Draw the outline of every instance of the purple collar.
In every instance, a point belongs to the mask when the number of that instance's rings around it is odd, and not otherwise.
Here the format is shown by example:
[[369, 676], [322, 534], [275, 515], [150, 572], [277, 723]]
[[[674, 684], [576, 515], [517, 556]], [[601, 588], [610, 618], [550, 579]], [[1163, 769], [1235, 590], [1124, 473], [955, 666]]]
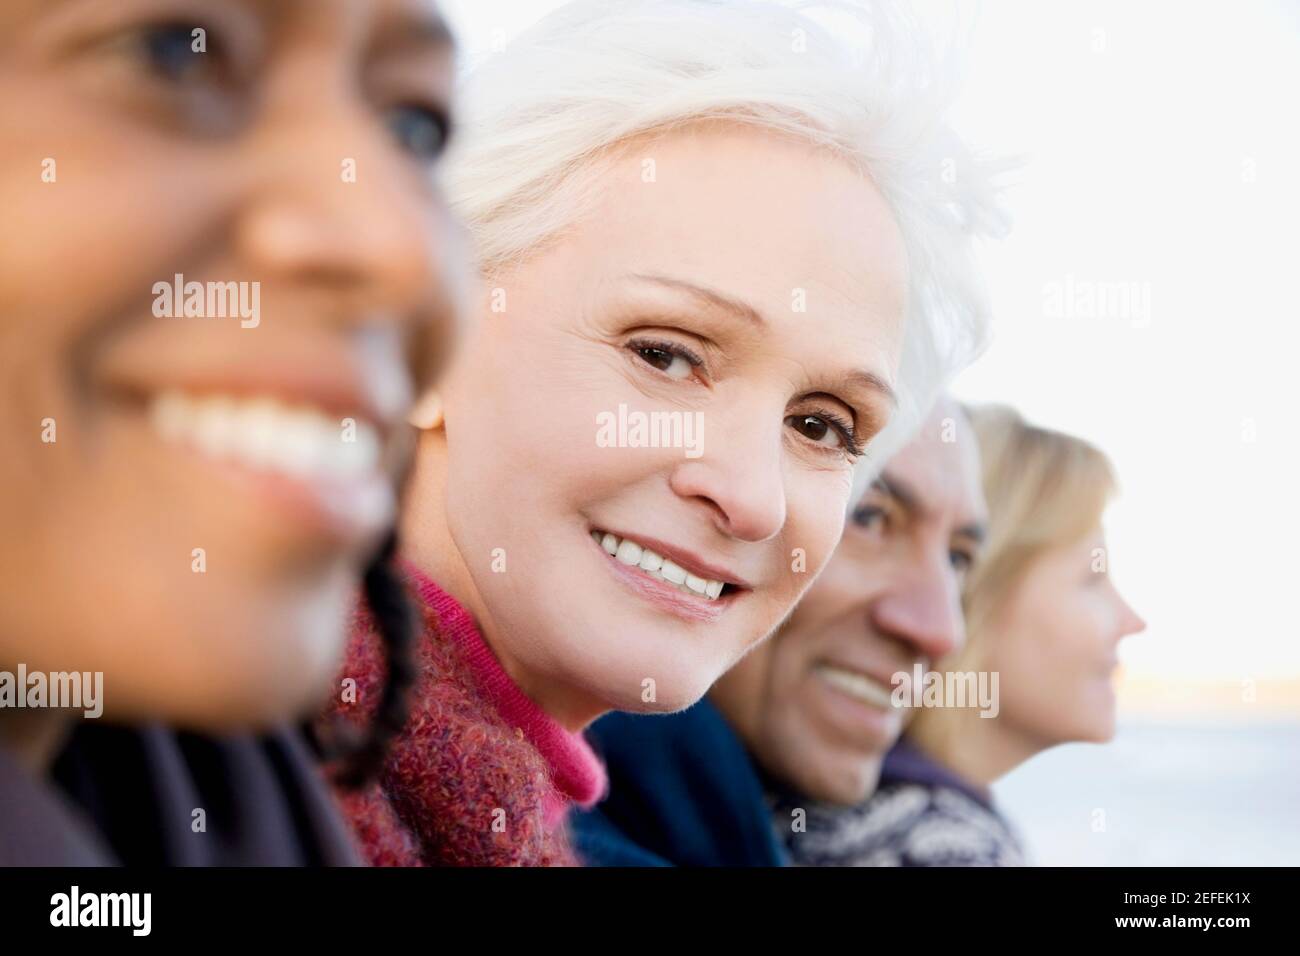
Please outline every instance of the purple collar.
[[937, 761], [903, 736], [886, 755], [881, 770], [880, 785], [891, 783], [912, 783], [934, 788], [943, 787], [958, 790], [989, 810], [993, 810], [992, 797], [987, 788], [972, 783]]

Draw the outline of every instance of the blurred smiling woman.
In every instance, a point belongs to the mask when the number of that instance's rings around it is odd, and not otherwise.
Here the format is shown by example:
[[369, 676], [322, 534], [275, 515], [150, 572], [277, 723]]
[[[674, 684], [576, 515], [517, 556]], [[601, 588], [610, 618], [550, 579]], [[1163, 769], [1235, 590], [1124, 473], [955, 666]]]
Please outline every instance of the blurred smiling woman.
[[[178, 0], [11, 0], [0, 6], [0, 203], [0, 373], [5, 451], [0, 468], [0, 672], [103, 674], [103, 727], [75, 710], [0, 708], [0, 863], [277, 864], [356, 861], [347, 833], [297, 733], [277, 728], [320, 709], [344, 650], [349, 610], [365, 570], [376, 604], [394, 603], [391, 575], [376, 559], [396, 520], [396, 494], [411, 451], [404, 416], [448, 348], [453, 319], [446, 262], [449, 220], [431, 172], [449, 125], [451, 42], [433, 4], [411, 0], [324, 0], [266, 3]], [[200, 285], [256, 289], [257, 322], [228, 311], [159, 309], [155, 290], [181, 276]]]
[[[850, 16], [863, 45], [842, 44], [810, 17], [777, 3], [618, 0], [569, 4], [480, 66], [462, 91], [463, 135], [448, 168], [449, 197], [469, 229], [483, 282], [474, 329], [445, 386], [425, 398], [414, 419], [422, 432], [402, 530], [412, 577], [424, 600], [427, 642], [415, 718], [391, 756], [382, 789], [351, 809], [375, 861], [395, 863], [545, 863], [570, 859], [556, 827], [568, 803], [590, 804], [600, 795], [604, 776], [579, 732], [610, 709], [668, 712], [688, 706], [785, 616], [834, 549], [867, 448], [888, 425], [903, 432], [981, 336], [984, 317], [970, 264], [969, 237], [990, 222], [983, 174], [940, 123], [941, 97], [910, 47], [912, 26], [875, 3]], [[610, 421], [655, 421], [681, 440], [645, 441]], [[364, 688], [376, 677], [362, 633], [348, 668]], [[945, 158], [962, 166], [957, 177], [944, 177]]]

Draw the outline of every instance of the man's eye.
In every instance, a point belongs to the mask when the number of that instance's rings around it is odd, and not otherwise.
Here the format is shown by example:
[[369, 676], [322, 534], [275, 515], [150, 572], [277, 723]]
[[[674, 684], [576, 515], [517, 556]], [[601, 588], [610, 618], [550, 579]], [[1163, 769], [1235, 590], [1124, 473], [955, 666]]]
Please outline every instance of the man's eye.
[[952, 566], [957, 572], [962, 573], [969, 571], [974, 561], [973, 556], [965, 551], [958, 550], [950, 551], [950, 561]]
[[424, 107], [413, 105], [403, 105], [393, 109], [389, 115], [388, 126], [399, 145], [420, 160], [431, 162], [439, 158], [445, 150], [449, 133], [449, 122], [442, 114]]
[[886, 516], [884, 510], [878, 507], [870, 506], [863, 506], [856, 509], [851, 516], [854, 523], [865, 530], [874, 530], [883, 524]]

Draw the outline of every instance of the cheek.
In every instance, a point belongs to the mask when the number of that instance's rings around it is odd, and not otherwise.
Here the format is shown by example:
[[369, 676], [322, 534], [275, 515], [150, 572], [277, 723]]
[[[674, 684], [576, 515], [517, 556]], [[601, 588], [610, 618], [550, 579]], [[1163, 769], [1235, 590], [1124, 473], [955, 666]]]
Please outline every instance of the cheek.
[[840, 475], [828, 474], [815, 474], [802, 477], [794, 483], [789, 482], [787, 520], [782, 536], [784, 548], [780, 556], [786, 563], [786, 569], [793, 572], [787, 576], [790, 591], [798, 595], [825, 571], [825, 588], [822, 600], [832, 600], [844, 591], [846, 562], [835, 563], [833, 556], [844, 531], [844, 517], [851, 488], [849, 480]]
[[990, 651], [984, 663], [988, 670], [997, 671], [1005, 709], [1033, 726], [1040, 727], [1053, 721], [1063, 696], [1069, 696], [1075, 667], [1059, 632], [1059, 612], [1038, 602], [1020, 600], [1010, 612], [1000, 617], [989, 629]]

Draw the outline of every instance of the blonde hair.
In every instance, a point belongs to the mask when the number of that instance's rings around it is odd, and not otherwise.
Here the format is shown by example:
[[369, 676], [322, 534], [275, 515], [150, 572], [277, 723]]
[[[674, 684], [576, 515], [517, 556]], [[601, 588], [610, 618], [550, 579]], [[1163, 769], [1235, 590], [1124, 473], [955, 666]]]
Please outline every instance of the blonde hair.
[[[1027, 423], [1017, 410], [999, 404], [965, 408], [976, 437], [981, 459], [982, 483], [988, 509], [988, 536], [982, 552], [966, 578], [962, 592], [967, 641], [961, 650], [934, 665], [940, 671], [976, 672], [988, 669], [988, 653], [995, 638], [993, 621], [1037, 558], [1052, 548], [1077, 542], [1099, 526], [1105, 509], [1117, 486], [1111, 463], [1097, 447], [1071, 435]], [[940, 751], [953, 744], [952, 735], [959, 723], [955, 710], [950, 716], [942, 709], [921, 709], [908, 732], [923, 739], [929, 748]]]
[[[472, 70], [460, 90], [461, 125], [445, 171], [451, 206], [466, 225], [483, 275], [503, 272], [564, 233], [589, 209], [603, 163], [620, 144], [702, 121], [735, 121], [825, 148], [871, 178], [890, 204], [904, 238], [909, 267], [908, 316], [899, 375], [900, 407], [889, 428], [872, 444], [868, 458], [878, 462], [907, 441], [946, 382], [984, 348], [989, 312], [973, 256], [972, 237], [1000, 233], [1005, 225], [992, 179], [1004, 166], [975, 158], [942, 120], [953, 93], [950, 74], [923, 43], [923, 32], [903, 6], [883, 0], [782, 3], [775, 0], [576, 0], [549, 15]], [[811, 14], [814, 7], [839, 20], [829, 29]], [[842, 40], [849, 26], [861, 29], [862, 43]], [[869, 466], [859, 469], [859, 486], [869, 479]]]

